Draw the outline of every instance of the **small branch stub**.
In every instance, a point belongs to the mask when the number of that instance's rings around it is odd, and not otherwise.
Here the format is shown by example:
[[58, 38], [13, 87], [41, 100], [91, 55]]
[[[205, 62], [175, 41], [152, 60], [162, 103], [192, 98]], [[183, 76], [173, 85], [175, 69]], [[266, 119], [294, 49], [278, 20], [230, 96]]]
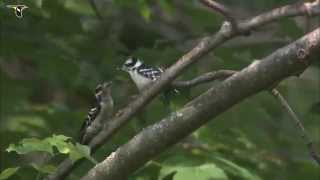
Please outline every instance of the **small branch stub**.
[[233, 31], [237, 31], [237, 22], [233, 15], [232, 15], [231, 11], [228, 7], [223, 4], [213, 0], [200, 0], [201, 3], [217, 12], [223, 16], [224, 16], [226, 20], [230, 23], [231, 27], [231, 28]]

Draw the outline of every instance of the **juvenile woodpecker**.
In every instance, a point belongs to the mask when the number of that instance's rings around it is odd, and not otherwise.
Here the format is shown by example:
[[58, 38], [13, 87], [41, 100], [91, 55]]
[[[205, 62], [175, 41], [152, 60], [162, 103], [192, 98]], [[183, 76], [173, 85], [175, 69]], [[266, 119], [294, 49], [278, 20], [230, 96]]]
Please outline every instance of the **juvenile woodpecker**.
[[81, 144], [86, 144], [91, 140], [93, 136], [97, 134], [105, 123], [105, 119], [106, 120], [110, 119], [113, 114], [113, 109], [114, 105], [113, 100], [111, 94], [111, 82], [107, 82], [107, 83], [100, 84], [96, 87], [94, 97], [94, 102], [92, 107], [89, 111], [86, 118], [81, 127], [79, 140]]

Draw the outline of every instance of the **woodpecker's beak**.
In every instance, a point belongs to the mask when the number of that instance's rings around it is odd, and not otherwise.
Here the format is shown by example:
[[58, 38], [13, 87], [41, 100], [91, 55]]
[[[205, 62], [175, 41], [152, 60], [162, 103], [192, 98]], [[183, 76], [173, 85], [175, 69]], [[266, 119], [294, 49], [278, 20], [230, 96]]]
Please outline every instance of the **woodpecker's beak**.
[[116, 69], [127, 72], [128, 70], [126, 66], [125, 68], [124, 64], [120, 69], [120, 67]]

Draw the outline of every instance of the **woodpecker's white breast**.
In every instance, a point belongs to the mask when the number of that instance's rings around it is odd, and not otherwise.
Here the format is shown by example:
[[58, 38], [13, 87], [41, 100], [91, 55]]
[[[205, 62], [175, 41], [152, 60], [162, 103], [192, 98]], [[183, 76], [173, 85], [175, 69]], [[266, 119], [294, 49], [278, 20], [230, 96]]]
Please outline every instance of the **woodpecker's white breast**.
[[143, 90], [144, 87], [152, 81], [152, 80], [145, 77], [141, 75], [135, 71], [129, 71], [129, 73], [132, 79], [140, 91]]

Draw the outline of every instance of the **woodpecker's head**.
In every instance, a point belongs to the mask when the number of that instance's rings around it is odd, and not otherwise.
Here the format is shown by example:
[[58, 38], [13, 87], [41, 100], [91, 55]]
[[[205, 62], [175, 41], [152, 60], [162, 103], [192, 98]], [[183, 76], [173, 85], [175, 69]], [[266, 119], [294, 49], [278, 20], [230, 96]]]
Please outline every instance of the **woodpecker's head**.
[[112, 98], [111, 95], [111, 87], [112, 83], [110, 80], [109, 82], [105, 82], [102, 84], [98, 84], [95, 90], [95, 96], [98, 101], [106, 101], [111, 98]]
[[122, 70], [127, 72], [132, 71], [136, 69], [142, 65], [143, 63], [142, 61], [135, 57], [129, 57], [122, 66], [121, 70], [122, 68]]

